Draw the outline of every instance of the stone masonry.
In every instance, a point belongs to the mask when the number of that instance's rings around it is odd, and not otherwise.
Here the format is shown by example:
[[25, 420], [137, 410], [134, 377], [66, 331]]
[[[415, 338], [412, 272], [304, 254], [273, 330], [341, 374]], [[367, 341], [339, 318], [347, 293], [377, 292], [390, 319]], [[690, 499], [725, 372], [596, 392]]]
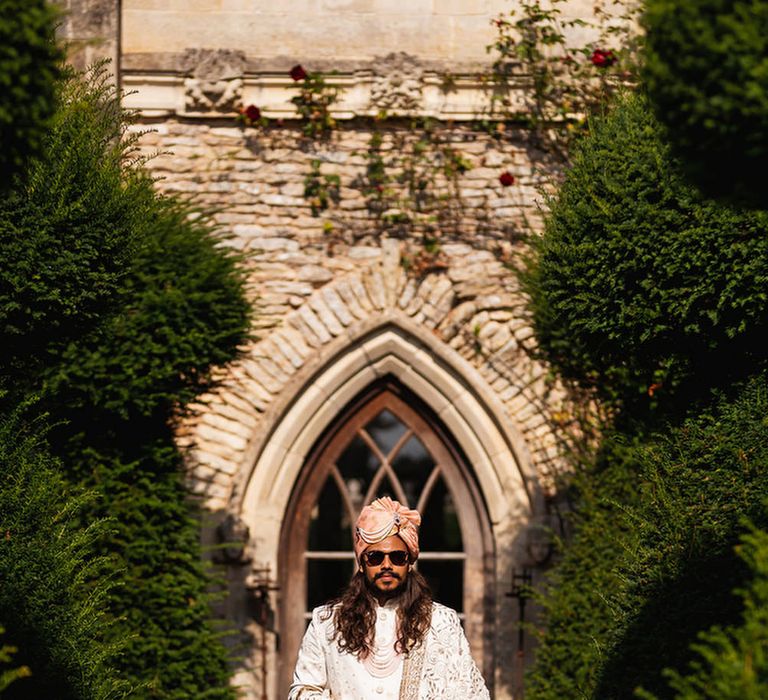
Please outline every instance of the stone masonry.
[[[535, 150], [526, 143], [525, 134], [502, 143], [464, 128], [451, 131], [456, 146], [471, 166], [458, 182], [460, 210], [444, 230], [433, 231], [439, 246], [432, 254], [425, 251], [419, 235], [387, 229], [370, 212], [358, 182], [365, 175], [366, 161], [363, 154], [371, 136], [362, 129], [341, 129], [329, 143], [306, 142], [292, 125], [272, 135], [228, 125], [164, 122], [141, 137], [144, 152], [161, 152], [149, 164], [162, 191], [193, 196], [197, 202], [221, 208], [215, 219], [230, 236], [226, 243], [245, 253], [254, 308], [254, 340], [230, 372], [238, 378], [207, 399], [194, 428], [187, 426], [197, 445], [193, 481], [195, 491], [206, 495], [209, 509], [225, 508], [249, 440], [259, 432], [259, 423], [275, 397], [286, 390], [294, 373], [314, 354], [353, 323], [394, 308], [430, 330], [480, 371], [490, 389], [497, 394], [528, 444], [534, 467], [551, 495], [558, 464], [560, 439], [553, 429], [571, 417], [564, 392], [535, 357], [533, 334], [514, 268], [525, 250], [522, 239], [538, 221], [541, 179], [536, 173]], [[321, 160], [323, 173], [341, 177], [340, 202], [314, 217], [303, 185], [312, 160]], [[392, 241], [398, 250], [386, 273], [382, 241]], [[500, 173], [512, 172], [516, 182], [508, 188], [499, 183]]]

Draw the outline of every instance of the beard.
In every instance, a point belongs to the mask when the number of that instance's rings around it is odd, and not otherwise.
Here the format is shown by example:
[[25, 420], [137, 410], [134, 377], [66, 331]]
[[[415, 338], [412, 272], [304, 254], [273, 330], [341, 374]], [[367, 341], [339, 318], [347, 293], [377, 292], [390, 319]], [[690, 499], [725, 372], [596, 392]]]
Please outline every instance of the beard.
[[[402, 593], [406, 582], [406, 577], [397, 574], [391, 571], [384, 571], [379, 573], [370, 581], [366, 576], [365, 580], [368, 591], [374, 596], [379, 598], [383, 597], [389, 599], [397, 597]], [[382, 589], [376, 586], [376, 581], [385, 575], [390, 575], [397, 581], [397, 585], [389, 589]]]

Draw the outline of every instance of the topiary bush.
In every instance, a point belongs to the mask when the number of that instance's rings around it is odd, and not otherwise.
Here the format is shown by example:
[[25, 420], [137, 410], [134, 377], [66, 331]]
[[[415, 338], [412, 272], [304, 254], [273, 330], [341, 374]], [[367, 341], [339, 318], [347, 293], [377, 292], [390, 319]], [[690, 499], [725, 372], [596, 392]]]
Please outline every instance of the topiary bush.
[[40, 372], [59, 361], [59, 354], [70, 340], [92, 331], [119, 308], [130, 263], [151, 219], [154, 194], [148, 176], [124, 165], [132, 150], [131, 138], [125, 138], [125, 120], [103, 67], [96, 70], [88, 86], [71, 73], [57, 85], [57, 100], [61, 105], [43, 142], [43, 152], [29, 163], [26, 178], [0, 199], [0, 325], [3, 337], [0, 346], [0, 395], [5, 388], [10, 403], [37, 388]]
[[189, 697], [230, 698], [226, 658], [217, 633], [209, 622], [209, 599], [199, 543], [199, 514], [184, 489], [181, 455], [175, 445], [171, 424], [185, 404], [210, 385], [210, 366], [230, 360], [244, 336], [250, 310], [242, 294], [242, 278], [237, 272], [235, 256], [221, 249], [205, 217], [189, 218], [193, 211], [176, 201], [161, 199], [156, 202], [152, 230], [137, 251], [122, 288], [123, 308], [99, 329], [65, 346], [60, 361], [44, 375], [46, 405], [55, 415], [66, 416], [68, 422], [51, 432], [53, 445], [77, 480], [99, 489], [105, 498], [93, 514], [97, 517], [108, 513], [117, 519], [112, 537], [101, 545], [115, 557], [124, 586], [110, 598], [110, 610], [119, 621], [111, 629], [116, 638], [127, 637], [117, 664], [133, 681], [149, 683], [142, 697], [184, 700]]
[[105, 644], [121, 641], [120, 652], [107, 657], [134, 689], [129, 696], [142, 699], [232, 698], [227, 656], [210, 613], [209, 579], [200, 554], [198, 512], [185, 490], [181, 455], [174, 441], [173, 426], [188, 402], [212, 385], [212, 366], [232, 359], [247, 335], [249, 312], [239, 260], [211, 225], [210, 218], [187, 203], [158, 195], [133, 152], [128, 118], [101, 68], [86, 82], [71, 73], [62, 85], [58, 111], [43, 150], [0, 207], [0, 255], [10, 263], [0, 271], [0, 368], [6, 380], [0, 390], [0, 409], [7, 411], [31, 394], [39, 395], [38, 412], [47, 412], [53, 425], [46, 437], [69, 483], [90, 488], [100, 496], [79, 513], [84, 522], [110, 516], [115, 526], [92, 546], [108, 558], [109, 572], [118, 585], [104, 598], [110, 622], [104, 626]]
[[647, 36], [644, 79], [657, 116], [668, 128], [668, 138], [689, 177], [709, 196], [730, 198], [764, 208], [768, 189], [764, 176], [768, 165], [768, 3], [764, 0], [649, 0], [644, 19]]
[[577, 535], [551, 579], [553, 587], [543, 602], [547, 627], [525, 695], [533, 700], [573, 697], [613, 700], [635, 697], [639, 687], [662, 698], [674, 698], [665, 676], [666, 667], [681, 675], [696, 657], [694, 646], [700, 634], [714, 626], [739, 625], [743, 605], [732, 592], [750, 579], [749, 571], [733, 552], [745, 530], [745, 517], [764, 529], [768, 524], [768, 512], [763, 501], [768, 488], [768, 383], [762, 375], [749, 382], [734, 400], [723, 396], [715, 405], [666, 433], [632, 443], [622, 442], [608, 456], [604, 470], [589, 480], [597, 496], [581, 499]]
[[[768, 696], [768, 531], [754, 529], [743, 537], [737, 553], [749, 567], [749, 580], [737, 591], [743, 600], [744, 612], [742, 622], [726, 627], [715, 627], [700, 635], [699, 639], [691, 648], [698, 655], [684, 674], [670, 670], [667, 674], [671, 688], [675, 691], [675, 700], [760, 700]], [[640, 696], [648, 700], [657, 700], [651, 693], [644, 693]]]
[[126, 696], [127, 688], [107, 662], [115, 650], [103, 640], [106, 624], [104, 600], [113, 582], [105, 558], [93, 555], [93, 545], [105, 532], [105, 521], [94, 521], [84, 528], [78, 525], [80, 515], [88, 508], [89, 496], [67, 495], [70, 490], [60, 474], [60, 466], [48, 453], [42, 440], [31, 432], [16, 415], [0, 419], [0, 471], [3, 475], [0, 497], [0, 615], [7, 633], [17, 649], [12, 662], [23, 671], [12, 673], [4, 680], [16, 682], [3, 689], [3, 698], [56, 698], [60, 700], [106, 700]]
[[39, 152], [55, 107], [55, 85], [63, 55], [53, 38], [57, 13], [54, 6], [43, 0], [0, 0], [0, 192], [6, 190], [14, 175], [21, 173], [30, 156]]
[[727, 209], [700, 197], [683, 179], [644, 96], [636, 94], [625, 96], [608, 116], [590, 124], [590, 135], [576, 148], [574, 163], [550, 208], [543, 236], [533, 242], [534, 254], [525, 282], [532, 299], [534, 326], [544, 354], [561, 372], [596, 390], [598, 395], [636, 417], [657, 409], [675, 414], [716, 386], [727, 386], [764, 367], [768, 349], [763, 341], [768, 325], [768, 214]]
[[618, 611], [614, 609], [611, 597], [626, 589], [627, 582], [617, 570], [625, 552], [634, 546], [636, 535], [623, 504], [638, 502], [637, 455], [638, 442], [616, 434], [605, 437], [601, 452], [593, 467], [575, 473], [568, 488], [575, 507], [569, 515], [574, 532], [569, 540], [560, 542], [560, 557], [556, 565], [547, 575], [543, 589], [537, 594], [540, 610], [539, 643], [535, 651], [535, 663], [529, 670], [526, 681], [526, 697], [535, 700], [552, 700], [564, 698], [591, 698], [602, 669], [601, 665], [616, 627]]

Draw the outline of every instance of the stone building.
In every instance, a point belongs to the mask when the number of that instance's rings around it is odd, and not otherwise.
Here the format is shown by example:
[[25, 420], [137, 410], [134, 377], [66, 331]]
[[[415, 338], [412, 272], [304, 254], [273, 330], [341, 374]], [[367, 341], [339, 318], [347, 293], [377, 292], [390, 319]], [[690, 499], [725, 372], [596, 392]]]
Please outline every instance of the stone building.
[[[217, 209], [216, 219], [247, 265], [254, 312], [253, 340], [178, 434], [189, 449], [189, 483], [212, 516], [203, 535], [226, 570], [229, 588], [223, 610], [240, 632], [236, 678], [245, 698], [284, 697], [309, 610], [342, 586], [353, 570], [350, 529], [360, 507], [377, 495], [389, 494], [424, 512], [420, 568], [433, 584], [437, 598], [460, 610], [475, 655], [497, 700], [521, 697], [521, 671], [530, 656], [530, 639], [519, 634], [520, 600], [509, 593], [525, 571], [537, 579], [550, 556], [547, 533], [557, 516], [557, 476], [563, 469], [564, 436], [573, 412], [567, 393], [537, 358], [525, 300], [517, 276], [527, 236], [540, 220], [540, 188], [548, 182], [553, 168], [528, 129], [489, 121], [494, 88], [486, 46], [494, 40], [493, 18], [517, 5], [509, 0], [295, 0], [291, 5], [261, 0], [68, 0], [62, 34], [72, 42], [72, 61], [82, 65], [102, 55], [110, 56], [127, 106], [138, 111], [141, 145], [161, 190], [190, 196]], [[505, 93], [510, 104], [526, 108], [525, 76]], [[573, 17], [591, 11], [593, 3], [573, 0], [566, 7]], [[253, 125], [237, 121], [238, 110], [252, 105]], [[311, 74], [309, 82], [294, 70], [298, 65]], [[334, 97], [327, 112], [321, 100]]]

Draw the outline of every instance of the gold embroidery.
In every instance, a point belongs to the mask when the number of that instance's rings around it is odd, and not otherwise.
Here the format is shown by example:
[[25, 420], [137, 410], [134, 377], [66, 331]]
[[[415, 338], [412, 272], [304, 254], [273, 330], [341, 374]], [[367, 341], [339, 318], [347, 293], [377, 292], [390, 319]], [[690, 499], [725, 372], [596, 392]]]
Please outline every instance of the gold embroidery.
[[417, 647], [409, 652], [404, 661], [403, 673], [399, 693], [399, 700], [418, 700], [419, 696], [418, 694], [421, 677], [423, 663], [426, 651], [426, 638]]

